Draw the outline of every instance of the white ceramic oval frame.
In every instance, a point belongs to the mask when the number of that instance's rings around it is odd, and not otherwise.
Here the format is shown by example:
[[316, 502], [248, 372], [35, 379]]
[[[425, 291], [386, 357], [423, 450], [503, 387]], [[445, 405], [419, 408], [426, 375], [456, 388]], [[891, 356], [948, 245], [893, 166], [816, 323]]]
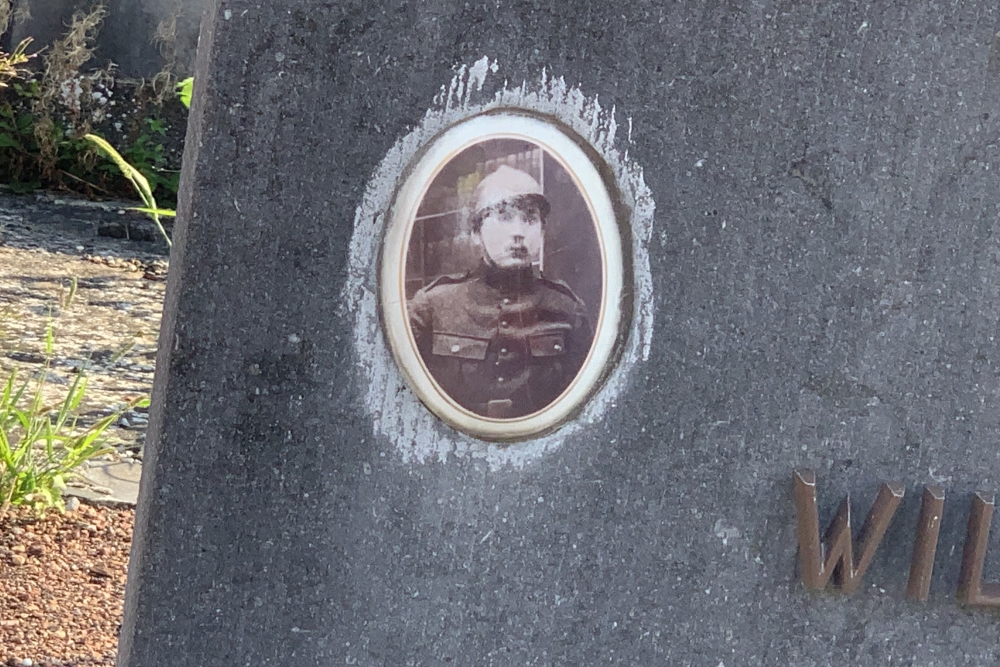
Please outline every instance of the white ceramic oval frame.
[[[381, 307], [386, 331], [395, 359], [411, 387], [427, 408], [456, 429], [487, 440], [522, 440], [551, 431], [577, 411], [598, 387], [615, 352], [622, 330], [621, 323], [625, 281], [620, 228], [606, 182], [581, 146], [555, 125], [538, 118], [510, 112], [502, 112], [477, 116], [451, 127], [436, 138], [418, 159], [396, 197], [391, 210], [381, 257]], [[602, 262], [602, 287], [600, 312], [589, 354], [574, 379], [558, 398], [539, 411], [518, 418], [500, 419], [481, 416], [459, 405], [437, 383], [424, 364], [410, 329], [405, 292], [406, 257], [415, 216], [428, 188], [441, 169], [463, 150], [486, 139], [525, 139], [543, 148], [571, 177], [588, 206], [598, 239]]]

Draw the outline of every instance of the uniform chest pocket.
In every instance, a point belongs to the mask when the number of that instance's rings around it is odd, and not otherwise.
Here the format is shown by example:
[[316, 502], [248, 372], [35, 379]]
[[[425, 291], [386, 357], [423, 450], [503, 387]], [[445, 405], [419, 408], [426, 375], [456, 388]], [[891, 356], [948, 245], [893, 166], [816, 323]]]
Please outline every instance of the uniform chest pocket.
[[565, 353], [565, 335], [561, 332], [554, 332], [552, 333], [539, 334], [528, 337], [528, 341], [531, 354], [534, 357], [549, 357], [561, 355]]
[[434, 332], [432, 339], [432, 354], [441, 356], [475, 360], [481, 360], [485, 359], [490, 340], [466, 336]]

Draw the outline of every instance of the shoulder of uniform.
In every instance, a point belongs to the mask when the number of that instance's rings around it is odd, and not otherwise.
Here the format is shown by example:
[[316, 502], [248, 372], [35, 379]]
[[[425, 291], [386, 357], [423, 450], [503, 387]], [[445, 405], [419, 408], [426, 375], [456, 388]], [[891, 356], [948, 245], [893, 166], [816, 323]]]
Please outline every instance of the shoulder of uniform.
[[543, 276], [540, 281], [549, 288], [566, 296], [577, 302], [581, 302], [579, 298], [572, 290], [567, 283], [559, 280], [550, 279]]
[[443, 286], [459, 284], [465, 282], [469, 279], [469, 272], [457, 274], [441, 275], [423, 287], [420, 291], [423, 292], [428, 292], [432, 290]]

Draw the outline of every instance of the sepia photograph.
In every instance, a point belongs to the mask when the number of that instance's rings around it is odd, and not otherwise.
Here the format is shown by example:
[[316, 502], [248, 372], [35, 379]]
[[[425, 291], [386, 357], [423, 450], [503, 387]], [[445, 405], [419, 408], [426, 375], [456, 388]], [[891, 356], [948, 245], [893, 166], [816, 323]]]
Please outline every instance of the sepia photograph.
[[[428, 376], [417, 384], [432, 388], [451, 406], [472, 419], [496, 425], [488, 432], [504, 437], [504, 423], [533, 418], [560, 401], [578, 380], [594, 349], [595, 334], [608, 317], [606, 298], [609, 268], [605, 240], [594, 216], [593, 193], [587, 192], [565, 159], [541, 142], [509, 132], [472, 141], [448, 154], [413, 198], [408, 216], [396, 223], [405, 226], [405, 241], [398, 250], [399, 292], [409, 346], [394, 344], [397, 355], [415, 354], [420, 364], [403, 364]], [[426, 403], [428, 392], [419, 392]]]

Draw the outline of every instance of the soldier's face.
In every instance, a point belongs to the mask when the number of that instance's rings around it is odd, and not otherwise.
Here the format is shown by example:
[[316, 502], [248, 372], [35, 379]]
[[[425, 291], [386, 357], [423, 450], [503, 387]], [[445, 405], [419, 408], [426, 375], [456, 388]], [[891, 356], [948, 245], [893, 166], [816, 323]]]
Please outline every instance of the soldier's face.
[[526, 268], [539, 258], [543, 235], [543, 222], [538, 208], [533, 206], [526, 209], [512, 206], [501, 206], [491, 210], [484, 216], [480, 233], [485, 257], [499, 267], [509, 269]]

